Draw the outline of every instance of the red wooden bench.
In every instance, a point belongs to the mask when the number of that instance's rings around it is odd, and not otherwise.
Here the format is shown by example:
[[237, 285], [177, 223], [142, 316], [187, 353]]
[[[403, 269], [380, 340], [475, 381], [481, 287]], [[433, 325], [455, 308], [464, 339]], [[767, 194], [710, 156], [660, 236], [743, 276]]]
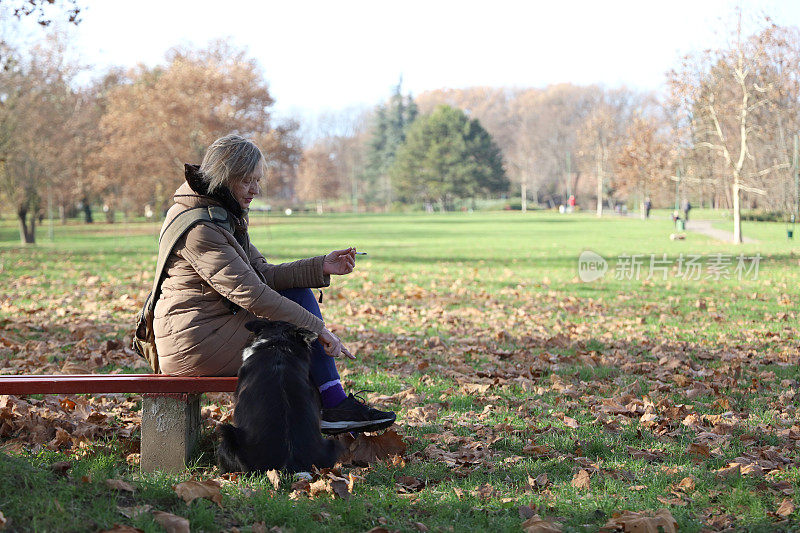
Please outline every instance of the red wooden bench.
[[0, 375], [0, 394], [16, 395], [43, 394], [137, 393], [142, 395], [141, 460], [141, 471], [178, 471], [183, 469], [189, 460], [198, 436], [200, 417], [199, 399], [201, 394], [207, 392], [232, 392], [236, 390], [237, 377], [179, 377], [156, 374], [120, 374], [98, 375]]

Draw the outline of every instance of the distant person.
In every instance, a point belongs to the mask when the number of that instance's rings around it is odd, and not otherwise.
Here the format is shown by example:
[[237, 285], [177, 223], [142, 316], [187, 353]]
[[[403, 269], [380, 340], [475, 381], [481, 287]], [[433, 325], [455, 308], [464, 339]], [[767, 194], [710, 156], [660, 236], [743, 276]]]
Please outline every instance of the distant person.
[[677, 226], [677, 221], [680, 220], [680, 214], [678, 210], [674, 210], [672, 214], [672, 219], [674, 227], [675, 226]]
[[649, 219], [650, 212], [652, 207], [652, 203], [649, 197], [647, 197], [644, 203], [645, 219]]
[[692, 207], [691, 203], [687, 200], [685, 200], [683, 207], [684, 221], [688, 223], [689, 217], [689, 212], [692, 208]]

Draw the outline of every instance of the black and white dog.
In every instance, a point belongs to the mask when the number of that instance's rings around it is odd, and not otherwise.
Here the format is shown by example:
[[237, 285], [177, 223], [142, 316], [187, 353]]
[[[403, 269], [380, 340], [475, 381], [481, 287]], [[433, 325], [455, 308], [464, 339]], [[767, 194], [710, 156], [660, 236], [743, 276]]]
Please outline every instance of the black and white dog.
[[282, 469], [290, 472], [307, 471], [314, 465], [319, 468], [332, 467], [344, 450], [341, 444], [322, 437], [320, 431], [320, 409], [316, 391], [309, 377], [311, 346], [317, 334], [286, 322], [278, 321], [255, 320], [246, 324], [247, 329], [255, 333], [255, 338], [242, 354], [243, 362], [239, 371], [234, 412], [234, 425], [225, 424], [220, 427], [222, 438], [218, 455], [220, 469], [224, 472], [263, 472], [274, 469]]

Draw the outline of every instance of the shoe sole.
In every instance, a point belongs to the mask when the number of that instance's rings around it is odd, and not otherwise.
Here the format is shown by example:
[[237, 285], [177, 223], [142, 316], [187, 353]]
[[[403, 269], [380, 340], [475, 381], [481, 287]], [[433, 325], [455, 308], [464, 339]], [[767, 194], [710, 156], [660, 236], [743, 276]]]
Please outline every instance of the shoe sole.
[[334, 434], [352, 431], [374, 431], [386, 428], [390, 426], [395, 422], [396, 418], [385, 418], [387, 419], [363, 421], [345, 421], [333, 422], [321, 421], [321, 429], [323, 433]]

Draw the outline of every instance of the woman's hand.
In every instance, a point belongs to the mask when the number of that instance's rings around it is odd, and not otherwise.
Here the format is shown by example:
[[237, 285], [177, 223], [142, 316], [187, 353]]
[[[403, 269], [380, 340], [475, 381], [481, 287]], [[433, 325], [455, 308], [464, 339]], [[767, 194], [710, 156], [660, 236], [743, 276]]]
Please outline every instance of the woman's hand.
[[322, 332], [318, 335], [318, 339], [321, 343], [326, 353], [332, 357], [338, 357], [342, 354], [351, 359], [356, 359], [342, 343], [340, 339], [326, 328], [324, 328]]
[[356, 248], [352, 247], [347, 249], [334, 251], [326, 255], [323, 264], [323, 274], [328, 274], [343, 275], [348, 274], [353, 271], [355, 264], [355, 256]]

